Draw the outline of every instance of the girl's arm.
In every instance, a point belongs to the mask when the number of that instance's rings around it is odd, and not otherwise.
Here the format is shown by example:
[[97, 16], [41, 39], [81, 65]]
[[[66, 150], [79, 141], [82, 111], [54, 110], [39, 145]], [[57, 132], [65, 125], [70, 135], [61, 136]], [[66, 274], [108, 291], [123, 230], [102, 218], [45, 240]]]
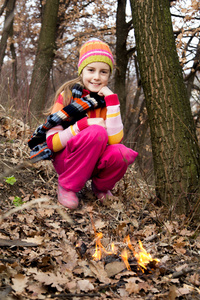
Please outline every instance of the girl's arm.
[[98, 94], [105, 97], [104, 99], [105, 99], [107, 109], [106, 118], [105, 123], [106, 121], [106, 128], [108, 135], [108, 143], [111, 144], [115, 144], [120, 143], [123, 137], [123, 124], [121, 119], [120, 106], [119, 100], [117, 94], [113, 94], [111, 90], [106, 86], [100, 90]]
[[72, 138], [72, 137], [76, 135], [82, 130], [88, 127], [87, 118], [87, 117], [84, 118], [78, 121], [73, 125], [72, 125], [65, 129], [60, 125], [57, 126], [52, 128], [53, 129], [48, 130], [46, 137], [46, 140], [48, 148], [54, 152], [57, 152], [61, 150], [66, 147], [68, 140]]
[[[87, 118], [87, 117], [84, 118], [78, 121], [73, 125], [72, 125], [65, 129], [60, 125], [56, 126], [46, 132], [46, 140], [48, 148], [54, 152], [57, 152], [61, 150], [66, 147], [67, 141], [77, 134], [82, 130], [87, 127], [88, 127]], [[61, 92], [53, 108], [52, 113], [54, 113], [62, 109], [63, 109], [63, 97]]]

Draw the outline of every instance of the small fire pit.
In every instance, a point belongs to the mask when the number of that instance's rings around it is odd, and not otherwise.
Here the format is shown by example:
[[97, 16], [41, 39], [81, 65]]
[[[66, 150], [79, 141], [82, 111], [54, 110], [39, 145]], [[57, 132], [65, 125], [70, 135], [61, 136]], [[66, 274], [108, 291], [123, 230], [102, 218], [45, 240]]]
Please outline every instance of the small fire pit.
[[[147, 274], [152, 273], [152, 271], [159, 267], [159, 259], [152, 258], [151, 254], [146, 251], [141, 241], [139, 241], [139, 251], [137, 252], [135, 251], [133, 246], [131, 243], [129, 235], [125, 238], [124, 242], [126, 246], [120, 253], [114, 243], [111, 244], [111, 250], [108, 252], [102, 244], [101, 241], [103, 237], [103, 233], [99, 232], [95, 232], [96, 240], [95, 251], [92, 257], [94, 261], [104, 261], [105, 265], [116, 262], [123, 262], [126, 269], [130, 271], [137, 272], [141, 272]], [[84, 243], [79, 245], [79, 243], [75, 246], [81, 256], [83, 256], [87, 249]], [[122, 267], [123, 269], [123, 264]]]

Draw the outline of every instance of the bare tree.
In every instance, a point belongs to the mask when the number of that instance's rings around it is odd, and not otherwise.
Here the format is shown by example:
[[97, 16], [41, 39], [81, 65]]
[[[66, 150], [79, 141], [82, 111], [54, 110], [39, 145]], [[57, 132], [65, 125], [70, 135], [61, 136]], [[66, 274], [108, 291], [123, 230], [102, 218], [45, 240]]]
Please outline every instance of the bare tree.
[[15, 4], [16, 0], [6, 0], [1, 8], [0, 13], [1, 16], [5, 9], [6, 11], [4, 25], [0, 43], [0, 73], [2, 68], [2, 67], [6, 49], [7, 45], [8, 38], [12, 35], [13, 23], [14, 16], [14, 12]]
[[127, 96], [126, 83], [127, 67], [130, 56], [134, 53], [135, 49], [135, 47], [128, 49], [127, 48], [127, 40], [128, 34], [130, 30], [132, 27], [132, 21], [126, 22], [126, 8], [127, 0], [119, 0], [117, 1], [118, 5], [117, 7], [116, 24], [116, 63], [115, 82], [114, 89], [117, 94], [118, 94], [120, 102], [122, 116], [123, 120], [125, 120], [126, 112], [126, 98]]
[[169, 6], [169, 2], [165, 0], [151, 0], [143, 1], [131, 0], [131, 4], [140, 72], [142, 85], [144, 90], [151, 133], [156, 189], [157, 197], [174, 211], [180, 213], [196, 213], [200, 211], [199, 199], [200, 157], [200, 150], [198, 144], [187, 91], [183, 80], [182, 71], [177, 54], [172, 26]]
[[52, 67], [56, 46], [55, 47], [56, 35], [57, 18], [58, 16], [59, 0], [47, 0], [44, 8], [44, 12], [42, 21], [42, 25], [39, 38], [37, 52], [33, 70], [30, 88], [30, 92], [29, 97], [31, 101], [31, 110], [35, 115], [37, 117], [41, 116], [45, 103], [45, 98], [47, 91], [48, 84], [50, 71]]

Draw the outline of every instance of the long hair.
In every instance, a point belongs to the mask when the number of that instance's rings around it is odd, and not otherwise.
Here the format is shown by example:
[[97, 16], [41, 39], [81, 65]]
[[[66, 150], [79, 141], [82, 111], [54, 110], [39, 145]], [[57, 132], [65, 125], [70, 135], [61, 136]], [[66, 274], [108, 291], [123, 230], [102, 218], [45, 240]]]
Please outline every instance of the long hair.
[[63, 98], [63, 105], [66, 106], [70, 103], [72, 94], [71, 93], [71, 88], [72, 88], [74, 84], [78, 83], [82, 86], [83, 86], [82, 77], [80, 76], [76, 78], [66, 82], [60, 86], [56, 92], [53, 102], [53, 104], [47, 110], [45, 113], [45, 115], [46, 115], [50, 114], [57, 99], [59, 95], [59, 94], [64, 93], [62, 94]]

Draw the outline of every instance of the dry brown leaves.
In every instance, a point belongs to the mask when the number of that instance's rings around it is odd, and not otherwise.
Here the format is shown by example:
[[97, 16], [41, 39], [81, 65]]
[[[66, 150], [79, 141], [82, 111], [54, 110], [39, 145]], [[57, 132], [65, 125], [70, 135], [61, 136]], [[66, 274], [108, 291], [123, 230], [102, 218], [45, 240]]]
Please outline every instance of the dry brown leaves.
[[[79, 193], [80, 205], [78, 210], [71, 212], [64, 208], [57, 206], [56, 190], [57, 180], [54, 172], [49, 163], [28, 167], [14, 173], [17, 181], [12, 187], [2, 179], [0, 185], [1, 198], [0, 203], [1, 220], [0, 235], [0, 299], [125, 299], [200, 299], [200, 269], [199, 265], [200, 247], [200, 238], [197, 224], [188, 224], [185, 216], [178, 217], [176, 221], [168, 221], [166, 212], [163, 208], [154, 206], [152, 201], [153, 189], [139, 178], [134, 169], [130, 169], [123, 180], [119, 182], [114, 191], [115, 197], [106, 201], [103, 206], [97, 201], [91, 191], [89, 184]], [[160, 265], [149, 272], [143, 273], [138, 267], [136, 260], [131, 255], [129, 260], [131, 271], [127, 270], [120, 256], [121, 251], [127, 246], [123, 239], [129, 234], [134, 249], [138, 252], [138, 240], [142, 241], [145, 248], [154, 258], [160, 259]], [[15, 154], [19, 147], [15, 145], [18, 141], [11, 143], [5, 135], [5, 131], [3, 128], [0, 135], [1, 161], [1, 168], [3, 173], [5, 165], [11, 172], [13, 166], [17, 165], [27, 154], [27, 147], [17, 135], [22, 151], [20, 155]], [[94, 227], [97, 232], [103, 232], [102, 244], [109, 252], [113, 241], [116, 248], [116, 255], [103, 254], [101, 261], [94, 261], [92, 257], [95, 250], [95, 236]], [[13, 199], [17, 195], [24, 203], [17, 210], [13, 204]], [[16, 158], [15, 162], [10, 161], [11, 157]], [[12, 134], [12, 126], [7, 125]], [[73, 222], [69, 222], [70, 217]]]

